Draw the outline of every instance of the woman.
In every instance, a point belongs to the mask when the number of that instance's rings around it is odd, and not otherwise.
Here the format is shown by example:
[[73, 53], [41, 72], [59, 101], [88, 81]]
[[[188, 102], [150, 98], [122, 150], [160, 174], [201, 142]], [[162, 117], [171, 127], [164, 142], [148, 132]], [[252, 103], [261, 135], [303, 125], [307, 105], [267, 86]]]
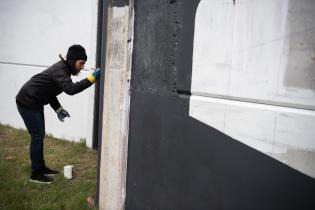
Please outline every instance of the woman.
[[45, 166], [43, 151], [45, 131], [44, 106], [48, 104], [54, 109], [58, 116], [59, 120], [63, 122], [65, 117], [70, 117], [69, 113], [61, 106], [56, 96], [63, 92], [69, 95], [74, 95], [84, 90], [89, 87], [99, 79], [100, 75], [100, 69], [96, 70], [86, 78], [74, 84], [71, 79], [71, 75], [77, 75], [84, 67], [87, 57], [85, 50], [81, 45], [72, 45], [68, 50], [65, 61], [59, 54], [61, 60], [42, 72], [34, 76], [23, 85], [16, 97], [16, 101], [18, 110], [23, 119], [27, 129], [31, 137], [30, 148], [31, 169], [32, 167], [30, 181], [41, 183], [50, 183], [54, 180], [50, 176], [60, 173], [58, 171], [52, 170]]

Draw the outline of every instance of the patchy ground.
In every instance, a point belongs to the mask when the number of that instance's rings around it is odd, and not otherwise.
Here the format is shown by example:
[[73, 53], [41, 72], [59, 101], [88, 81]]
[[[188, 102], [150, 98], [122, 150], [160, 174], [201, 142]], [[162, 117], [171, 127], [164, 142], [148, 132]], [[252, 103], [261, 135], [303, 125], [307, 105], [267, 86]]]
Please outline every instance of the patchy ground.
[[62, 172], [63, 166], [69, 164], [74, 165], [73, 180], [68, 180], [64, 179], [63, 174], [56, 176], [54, 181], [51, 185], [43, 184], [37, 184], [29, 182], [30, 171], [29, 148], [29, 134], [24, 130], [19, 130], [6, 126], [0, 125], [0, 209], [3, 210], [56, 210], [72, 210], [95, 209], [94, 202], [96, 187], [96, 174], [97, 152], [89, 149], [85, 147], [85, 143], [71, 143], [48, 136], [45, 139], [45, 155], [46, 165], [51, 168], [60, 170]]

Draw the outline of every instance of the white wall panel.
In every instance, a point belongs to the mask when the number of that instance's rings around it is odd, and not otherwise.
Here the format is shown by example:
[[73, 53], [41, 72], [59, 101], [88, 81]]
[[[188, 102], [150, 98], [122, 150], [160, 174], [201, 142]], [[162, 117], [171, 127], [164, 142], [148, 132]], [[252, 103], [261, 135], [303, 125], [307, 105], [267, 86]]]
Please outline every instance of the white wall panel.
[[[25, 127], [17, 112], [14, 98], [20, 88], [30, 77], [59, 60], [58, 56], [59, 52], [65, 56], [69, 46], [73, 44], [80, 44], [85, 47], [88, 57], [86, 68], [95, 66], [96, 41], [97, 21], [97, 0], [60, 0], [52, 1], [44, 0], [40, 1], [34, 0], [5, 0], [0, 2], [0, 81], [1, 87], [0, 89], [2, 101], [0, 105], [0, 122], [4, 124], [9, 124], [15, 127]], [[92, 87], [77, 95], [73, 96], [67, 96], [63, 93], [58, 97], [62, 105], [70, 112], [71, 118], [64, 123], [59, 122], [49, 105], [45, 107], [46, 121], [46, 131], [57, 137], [78, 141], [82, 138], [86, 138], [88, 146], [92, 146], [93, 108], [94, 98], [94, 85]], [[74, 77], [74, 80], [85, 78], [87, 72], [83, 72], [79, 77]]]
[[92, 0], [88, 1], [82, 0], [57, 0], [53, 1], [43, 0], [5, 0], [0, 2], [0, 62], [5, 62], [25, 64], [31, 64], [49, 66], [58, 58], [59, 53], [66, 54], [68, 47], [73, 44], [80, 44], [85, 47], [89, 56], [88, 65], [94, 65], [95, 55], [97, 16], [97, 0]]
[[207, 1], [201, 1], [199, 7], [201, 11], [196, 13], [196, 20], [198, 23], [195, 28], [194, 43], [193, 69], [192, 78], [193, 82], [192, 87], [192, 91], [197, 92], [205, 92], [205, 91], [222, 95], [228, 94], [229, 79], [231, 68], [232, 57], [233, 31], [234, 8], [232, 4], [226, 3], [231, 1], [213, 0], [211, 6], [207, 6]]
[[315, 162], [315, 40], [315, 1], [273, 0], [244, 0], [234, 1], [201, 0], [196, 15], [195, 26], [192, 80], [191, 88], [192, 94], [190, 102], [190, 115], [243, 143], [273, 157], [306, 174], [315, 177], [315, 165], [310, 163]]
[[308, 163], [315, 160], [315, 112], [313, 111], [260, 104], [207, 97], [192, 95], [190, 101], [190, 116], [197, 119], [210, 126], [255, 149], [269, 155], [298, 170], [315, 178], [315, 166]]
[[309, 1], [270, 0], [260, 1], [253, 0], [245, 1], [237, 1], [234, 6], [232, 1], [202, 0], [199, 5], [196, 16], [192, 81], [191, 92], [200, 95], [222, 95], [257, 101], [265, 101], [265, 103], [274, 103], [292, 106], [315, 109], [315, 87], [314, 83], [315, 77], [315, 44], [314, 39], [315, 31], [311, 24], [315, 22], [315, 2]]

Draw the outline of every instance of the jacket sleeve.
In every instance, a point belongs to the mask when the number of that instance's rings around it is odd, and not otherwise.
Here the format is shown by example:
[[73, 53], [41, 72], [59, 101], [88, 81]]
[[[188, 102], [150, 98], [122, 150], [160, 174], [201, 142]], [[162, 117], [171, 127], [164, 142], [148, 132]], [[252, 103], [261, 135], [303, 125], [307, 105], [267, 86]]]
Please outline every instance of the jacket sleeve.
[[58, 97], [54, 97], [50, 99], [49, 102], [50, 105], [55, 111], [61, 106], [57, 98]]
[[86, 78], [78, 82], [74, 83], [72, 81], [70, 75], [69, 75], [64, 71], [60, 70], [56, 70], [53, 74], [53, 79], [58, 86], [67, 94], [69, 95], [73, 95], [78, 93], [84, 90], [92, 85], [92, 83], [87, 79]]

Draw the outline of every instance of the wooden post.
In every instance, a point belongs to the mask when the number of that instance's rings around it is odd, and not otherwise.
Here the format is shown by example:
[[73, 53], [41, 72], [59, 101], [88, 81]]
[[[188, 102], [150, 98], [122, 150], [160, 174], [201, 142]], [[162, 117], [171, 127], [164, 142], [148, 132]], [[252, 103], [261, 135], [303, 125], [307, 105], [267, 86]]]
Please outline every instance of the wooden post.
[[106, 62], [104, 90], [104, 95], [103, 102], [104, 106], [103, 111], [102, 132], [102, 139], [100, 168], [99, 187], [99, 210], [120, 210], [124, 209], [126, 193], [127, 152], [128, 146], [129, 118], [130, 96], [130, 83], [133, 41], [133, 23], [134, 19], [133, 0], [130, 0], [128, 6], [120, 7], [115, 7], [109, 6], [108, 11]]

